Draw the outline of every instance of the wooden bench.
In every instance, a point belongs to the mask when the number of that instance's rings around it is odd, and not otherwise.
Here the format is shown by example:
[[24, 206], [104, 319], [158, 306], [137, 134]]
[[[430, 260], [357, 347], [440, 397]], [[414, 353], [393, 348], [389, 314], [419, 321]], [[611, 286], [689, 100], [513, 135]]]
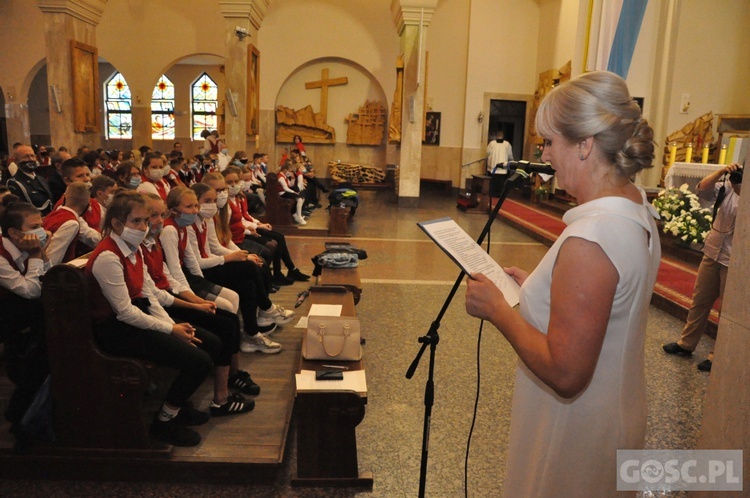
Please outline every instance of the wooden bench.
[[266, 222], [271, 224], [275, 227], [292, 227], [296, 226], [291, 215], [295, 207], [295, 201], [281, 197], [277, 177], [275, 173], [268, 173], [266, 181], [266, 194], [265, 213], [264, 218]]
[[[357, 459], [356, 428], [364, 418], [368, 394], [349, 391], [322, 391], [300, 391], [296, 393], [295, 406], [295, 416], [297, 424], [297, 476], [292, 479], [292, 486], [366, 486], [371, 487], [373, 483], [372, 472], [359, 472]], [[353, 295], [345, 287], [313, 287], [306, 302], [303, 315], [307, 315], [312, 304], [338, 304], [342, 306], [341, 316], [356, 316]], [[303, 370], [325, 370], [324, 365], [337, 365], [346, 367], [349, 371], [364, 370], [364, 361], [346, 362], [331, 360], [316, 361], [306, 360], [300, 355], [299, 372]]]
[[349, 229], [348, 224], [351, 219], [350, 212], [350, 208], [346, 207], [334, 206], [332, 205], [329, 210], [328, 236], [347, 237], [351, 236]]
[[47, 338], [53, 406], [54, 427], [58, 447], [63, 447], [68, 454], [80, 453], [98, 456], [168, 458], [172, 452], [172, 446], [153, 444], [148, 435], [148, 421], [143, 420], [143, 398], [149, 382], [143, 362], [133, 359], [111, 357], [102, 353], [95, 345], [89, 308], [88, 290], [83, 272], [72, 265], [56, 265], [44, 275], [42, 297], [45, 309]]

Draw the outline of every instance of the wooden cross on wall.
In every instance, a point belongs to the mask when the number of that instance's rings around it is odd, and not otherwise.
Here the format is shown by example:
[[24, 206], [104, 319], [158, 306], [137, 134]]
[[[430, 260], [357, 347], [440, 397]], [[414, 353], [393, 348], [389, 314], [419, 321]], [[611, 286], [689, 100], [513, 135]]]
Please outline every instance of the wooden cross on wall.
[[320, 114], [324, 123], [327, 123], [328, 86], [333, 86], [344, 85], [348, 83], [348, 77], [342, 77], [329, 79], [329, 69], [325, 67], [322, 71], [322, 75], [321, 80], [305, 83], [305, 89], [313, 89], [320, 88], [321, 90]]

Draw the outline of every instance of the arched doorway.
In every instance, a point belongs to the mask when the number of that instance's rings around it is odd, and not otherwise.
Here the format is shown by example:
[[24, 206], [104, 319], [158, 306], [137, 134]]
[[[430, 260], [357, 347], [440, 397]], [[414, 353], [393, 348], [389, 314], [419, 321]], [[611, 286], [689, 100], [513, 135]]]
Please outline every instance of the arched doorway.
[[47, 66], [45, 62], [39, 69], [32, 79], [29, 89], [28, 98], [28, 105], [30, 140], [32, 145], [51, 145], [50, 116], [50, 105], [47, 72]]

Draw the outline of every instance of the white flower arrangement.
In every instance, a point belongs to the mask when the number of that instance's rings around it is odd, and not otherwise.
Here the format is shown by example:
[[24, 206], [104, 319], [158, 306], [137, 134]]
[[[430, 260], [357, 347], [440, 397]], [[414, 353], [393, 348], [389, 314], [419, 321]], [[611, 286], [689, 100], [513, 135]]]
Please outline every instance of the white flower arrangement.
[[659, 213], [663, 222], [663, 232], [673, 234], [681, 244], [687, 245], [703, 243], [710, 230], [713, 219], [711, 210], [702, 207], [697, 196], [690, 191], [686, 183], [677, 188], [663, 189], [654, 200], [652, 204]]

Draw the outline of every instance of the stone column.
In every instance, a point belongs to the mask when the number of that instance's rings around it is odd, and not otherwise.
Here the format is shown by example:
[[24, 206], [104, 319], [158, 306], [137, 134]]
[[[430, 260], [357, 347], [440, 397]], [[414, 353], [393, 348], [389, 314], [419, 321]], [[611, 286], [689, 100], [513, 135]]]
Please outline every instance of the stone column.
[[[131, 106], [132, 126], [132, 149], [136, 150], [145, 145], [153, 148], [152, 129], [152, 110], [150, 106], [152, 91], [148, 91], [138, 92], [136, 88], [131, 88], [132, 102]], [[137, 164], [138, 168], [142, 165]]]
[[[247, 120], [246, 111], [248, 67], [248, 45], [253, 44], [257, 46], [257, 34], [268, 6], [269, 0], [220, 0], [219, 4], [225, 20], [224, 27], [227, 58], [224, 65], [225, 86], [220, 91], [219, 101], [225, 100], [225, 129], [224, 140], [228, 147], [230, 153], [240, 150], [247, 150], [249, 141], [254, 147], [255, 137], [247, 136]], [[247, 35], [237, 35], [237, 27], [245, 30]], [[234, 111], [230, 102], [232, 99], [234, 104]]]
[[419, 198], [422, 151], [422, 139], [424, 127], [424, 84], [425, 72], [424, 49], [428, 27], [438, 0], [393, 0], [391, 8], [401, 43], [401, 49], [404, 56], [404, 67], [402, 127], [401, 143], [399, 150], [399, 166], [398, 203], [399, 207], [417, 207]]
[[[747, 283], [750, 276], [750, 194], [741, 195], [726, 286], [718, 332], [714, 350], [715, 354], [704, 404], [701, 428], [697, 449], [722, 449], [743, 450], [743, 466], [744, 490], [739, 492], [690, 492], [690, 497], [708, 498], [739, 497], [747, 496], [750, 471], [750, 387], [749, 377], [750, 353], [750, 308], [747, 304]], [[744, 162], [750, 161], [750, 152]], [[737, 476], [739, 469], [735, 469], [733, 474]]]
[[9, 153], [13, 153], [12, 144], [18, 142], [28, 144], [31, 142], [30, 135], [30, 127], [28, 105], [25, 101], [23, 103], [18, 101], [15, 87], [9, 87], [5, 94], [5, 106], [4, 111], [6, 120], [7, 134]]
[[58, 96], [59, 112], [55, 108], [54, 96], [50, 90], [50, 123], [51, 141], [55, 146], [66, 145], [72, 152], [83, 143], [93, 147], [98, 146], [102, 139], [102, 106], [101, 95], [97, 106], [99, 114], [99, 130], [83, 133], [76, 133], [74, 125], [71, 51], [70, 41], [74, 40], [96, 48], [96, 33], [95, 29], [99, 22], [107, 0], [37, 0], [37, 5], [44, 14], [44, 35], [46, 40], [48, 85], [53, 86]]

